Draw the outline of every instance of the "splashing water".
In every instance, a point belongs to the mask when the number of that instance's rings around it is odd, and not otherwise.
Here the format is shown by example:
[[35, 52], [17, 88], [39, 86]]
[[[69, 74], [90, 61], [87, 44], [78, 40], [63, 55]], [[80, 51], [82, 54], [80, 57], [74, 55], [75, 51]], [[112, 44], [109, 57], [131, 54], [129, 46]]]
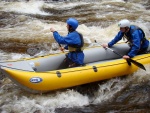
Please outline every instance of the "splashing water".
[[[67, 18], [72, 17], [76, 17], [79, 21], [80, 24], [77, 30], [83, 34], [85, 42], [87, 47], [94, 43], [95, 38], [99, 43], [107, 43], [116, 35], [119, 30], [117, 24], [120, 19], [126, 18], [130, 20], [132, 24], [140, 26], [145, 32], [147, 38], [150, 37], [150, 10], [147, 10], [149, 4], [148, 0], [132, 0], [128, 1], [118, 0], [73, 0], [75, 1], [69, 0], [58, 1], [48, 0], [35, 0], [26, 1], [24, 0], [15, 0], [11, 1], [7, 0], [1, 0], [0, 5], [0, 14], [1, 18], [0, 25], [0, 49], [1, 60], [15, 59], [28, 58], [32, 57], [27, 54], [26, 50], [31, 47], [39, 47], [41, 51], [36, 55], [39, 56], [49, 54], [54, 54], [60, 52], [59, 47], [53, 38], [52, 34], [49, 29], [50, 27], [54, 27], [60, 34], [65, 36], [67, 33], [66, 23], [65, 22]], [[66, 89], [45, 94], [42, 95], [38, 94], [30, 94], [21, 89], [15, 85], [7, 78], [0, 80], [0, 112], [4, 113], [8, 113], [12, 112], [17, 113], [49, 113], [62, 112], [87, 112], [91, 113], [96, 112], [113, 112], [117, 111], [134, 112], [147, 112], [146, 106], [150, 99], [148, 95], [149, 90], [149, 86], [150, 65], [145, 65], [147, 71], [139, 70], [133, 74], [126, 77], [115, 78], [113, 79], [91, 85], [91, 90], [88, 85], [80, 90], [88, 90], [93, 91], [93, 96], [89, 96], [88, 92], [83, 94], [79, 92], [74, 89]], [[98, 87], [98, 89], [94, 89], [94, 87]], [[144, 104], [142, 107], [140, 103]], [[127, 106], [131, 105], [131, 107]]]

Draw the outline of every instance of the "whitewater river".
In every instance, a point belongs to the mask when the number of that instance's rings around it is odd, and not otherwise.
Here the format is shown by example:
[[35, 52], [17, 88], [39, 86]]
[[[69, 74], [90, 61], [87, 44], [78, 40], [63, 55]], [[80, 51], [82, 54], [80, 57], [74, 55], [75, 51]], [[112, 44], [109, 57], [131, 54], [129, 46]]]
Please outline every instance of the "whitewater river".
[[[83, 34], [85, 41], [87, 47], [96, 45], [94, 43], [95, 38], [97, 42], [106, 43], [110, 41], [117, 33], [119, 29], [117, 25], [119, 20], [126, 18], [130, 20], [132, 24], [140, 26], [145, 32], [147, 38], [150, 38], [150, 0], [0, 0], [0, 61], [7, 60], [35, 57], [48, 54], [52, 54], [60, 52], [58, 45], [53, 38], [52, 34], [48, 28], [53, 27], [62, 35], [67, 35], [66, 22], [65, 24], [66, 19], [70, 17], [74, 17], [78, 20], [80, 24], [77, 30]], [[45, 94], [32, 94], [21, 89], [17, 86], [11, 81], [7, 78], [1, 78], [0, 83], [0, 113], [130, 113], [150, 113], [150, 65], [145, 65], [147, 71], [139, 70], [133, 74], [122, 77], [115, 78], [108, 80], [90, 84], [67, 89], [59, 90]], [[29, 48], [39, 48], [39, 52], [34, 56], [31, 56], [25, 51]]]

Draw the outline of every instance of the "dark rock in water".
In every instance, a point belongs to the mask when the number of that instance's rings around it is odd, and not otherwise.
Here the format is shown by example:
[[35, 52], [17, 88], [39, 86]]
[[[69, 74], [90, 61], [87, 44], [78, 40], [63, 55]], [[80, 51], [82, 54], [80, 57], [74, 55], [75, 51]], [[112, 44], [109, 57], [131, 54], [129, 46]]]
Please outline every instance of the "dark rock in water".
[[149, 10], [150, 8], [150, 0], [148, 0], [146, 4], [144, 4], [147, 10]]
[[[20, 2], [20, 0], [3, 0], [1, 1], [12, 2]], [[31, 1], [29, 0], [21, 0], [21, 2], [26, 1]]]
[[123, 0], [126, 2], [128, 2], [128, 0]]
[[[57, 113], [110, 113], [108, 112], [117, 113], [149, 113], [150, 107], [150, 82], [145, 83], [141, 84], [135, 84], [129, 85], [125, 88], [121, 90], [118, 94], [114, 95], [114, 98], [112, 100], [105, 102], [101, 103], [103, 104], [90, 105], [82, 107], [74, 108], [58, 108], [54, 111]], [[93, 82], [92, 84], [90, 84], [92, 88], [97, 87], [98, 83], [96, 86], [96, 84], [92, 86]], [[83, 89], [86, 87], [88, 88], [88, 85], [83, 88], [80, 88], [82, 94]], [[93, 91], [90, 89], [91, 90], [86, 89], [89, 90], [85, 92], [88, 93]], [[72, 111], [74, 112], [71, 112]]]
[[142, 84], [134, 84], [125, 88], [123, 91], [119, 92], [118, 97], [117, 95], [115, 100], [113, 100], [117, 103], [121, 103], [119, 102], [126, 104], [134, 105], [136, 104], [138, 105], [139, 103], [139, 105], [143, 103], [149, 103], [150, 101], [150, 85], [148, 85], [149, 83], [144, 84], [146, 83]]
[[87, 95], [90, 99], [90, 97], [95, 97], [95, 93], [98, 91], [99, 87], [100, 84], [104, 84], [105, 82], [105, 80], [101, 81], [91, 83], [85, 84], [78, 86], [73, 87], [73, 91], [74, 90], [78, 92], [83, 95]]
[[65, 0], [51, 0], [54, 1], [67, 1]]
[[99, 86], [100, 82], [93, 82], [95, 83], [91, 83], [78, 86], [72, 88], [75, 90], [79, 92], [80, 94], [90, 96], [88, 97], [93, 97], [95, 95], [95, 91], [96, 93], [99, 88]]

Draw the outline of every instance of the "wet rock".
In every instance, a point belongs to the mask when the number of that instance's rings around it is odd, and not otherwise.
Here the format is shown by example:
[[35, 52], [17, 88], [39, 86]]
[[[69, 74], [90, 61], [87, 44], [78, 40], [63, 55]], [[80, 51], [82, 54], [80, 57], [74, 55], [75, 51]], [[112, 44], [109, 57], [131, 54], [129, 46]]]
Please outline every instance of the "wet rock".
[[128, 0], [123, 0], [126, 2], [128, 2]]
[[24, 15], [21, 15], [17, 17], [17, 19], [19, 22], [23, 22], [27, 20], [28, 18], [28, 17]]

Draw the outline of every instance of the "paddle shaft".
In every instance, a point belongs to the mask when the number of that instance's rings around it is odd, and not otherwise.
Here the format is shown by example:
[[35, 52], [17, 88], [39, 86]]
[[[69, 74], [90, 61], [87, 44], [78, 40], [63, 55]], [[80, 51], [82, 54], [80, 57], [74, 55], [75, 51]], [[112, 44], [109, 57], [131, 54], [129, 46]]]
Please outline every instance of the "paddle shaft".
[[60, 47], [62, 52], [64, 53], [64, 51], [61, 45], [61, 44], [58, 43], [59, 47]]
[[[124, 56], [119, 53], [115, 51], [110, 48], [106, 47], [106, 48], [110, 50], [121, 57], [122, 57]], [[102, 46], [102, 45], [101, 44], [101, 46]]]
[[[129, 66], [130, 64], [131, 66], [131, 62], [142, 69], [146, 71], [145, 67], [140, 63], [130, 58], [126, 59], [126, 60]], [[105, 48], [110, 50], [121, 57], [122, 57], [124, 56], [119, 53], [108, 47], [105, 47]], [[96, 39], [95, 42], [97, 43]], [[103, 47], [100, 43], [99, 44]]]
[[[122, 57], [124, 56], [119, 53], [108, 47], [104, 47], [107, 49], [108, 49], [121, 57]], [[98, 43], [99, 44], [103, 47], [102, 44]], [[96, 39], [95, 42], [96, 43], [97, 43]]]
[[59, 46], [59, 47], [63, 47], [59, 44], [58, 42]]

